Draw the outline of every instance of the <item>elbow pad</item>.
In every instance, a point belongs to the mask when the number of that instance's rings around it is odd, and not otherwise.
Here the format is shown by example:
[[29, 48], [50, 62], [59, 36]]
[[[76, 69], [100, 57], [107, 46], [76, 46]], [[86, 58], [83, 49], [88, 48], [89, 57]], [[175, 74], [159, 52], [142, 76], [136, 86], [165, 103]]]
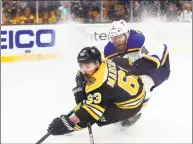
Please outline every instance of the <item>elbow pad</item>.
[[139, 58], [141, 59], [136, 60], [133, 64], [131, 68], [131, 72], [132, 74], [141, 75], [151, 75], [151, 73], [156, 71], [157, 69], [157, 67], [155, 63], [150, 61], [143, 58]]

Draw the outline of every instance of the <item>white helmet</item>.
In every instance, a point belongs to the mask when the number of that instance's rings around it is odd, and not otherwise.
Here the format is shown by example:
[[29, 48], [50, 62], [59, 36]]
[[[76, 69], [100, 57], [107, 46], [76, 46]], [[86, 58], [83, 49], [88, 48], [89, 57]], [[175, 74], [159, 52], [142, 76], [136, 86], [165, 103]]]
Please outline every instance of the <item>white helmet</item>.
[[113, 22], [110, 27], [109, 34], [109, 39], [112, 43], [113, 42], [112, 39], [112, 37], [117, 36], [122, 34], [126, 34], [126, 35], [128, 39], [129, 31], [127, 24], [124, 20], [120, 20], [118, 21], [113, 21]]

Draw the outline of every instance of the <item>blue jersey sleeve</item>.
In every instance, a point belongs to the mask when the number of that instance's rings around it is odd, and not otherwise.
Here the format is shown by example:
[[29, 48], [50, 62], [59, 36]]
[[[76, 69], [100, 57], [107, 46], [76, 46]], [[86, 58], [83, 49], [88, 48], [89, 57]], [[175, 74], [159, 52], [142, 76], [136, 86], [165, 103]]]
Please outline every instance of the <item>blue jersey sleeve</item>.
[[138, 33], [133, 30], [131, 30], [130, 35], [127, 41], [127, 53], [136, 52], [140, 50], [143, 45], [145, 41], [145, 37], [142, 33]]
[[111, 58], [112, 58], [117, 55], [118, 55], [118, 53], [113, 43], [109, 42], [108, 42], [104, 49], [104, 55], [105, 57], [110, 59]]

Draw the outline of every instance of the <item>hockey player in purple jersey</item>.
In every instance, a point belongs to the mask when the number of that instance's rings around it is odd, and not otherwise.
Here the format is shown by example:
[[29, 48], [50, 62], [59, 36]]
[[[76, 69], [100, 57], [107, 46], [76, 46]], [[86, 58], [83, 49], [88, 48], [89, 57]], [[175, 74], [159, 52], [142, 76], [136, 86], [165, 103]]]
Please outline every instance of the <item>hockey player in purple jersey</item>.
[[[146, 90], [147, 94], [143, 104], [146, 105], [146, 104], [149, 99], [150, 92], [154, 90], [153, 89], [157, 87], [169, 78], [170, 72], [170, 66], [168, 49], [166, 44], [159, 43], [146, 36], [141, 32], [140, 31], [128, 28], [128, 24], [123, 20], [119, 20], [121, 21], [114, 21], [111, 25], [109, 31], [109, 40], [110, 40], [107, 44], [104, 49], [104, 54], [106, 58], [113, 59], [116, 61], [119, 59], [123, 59], [124, 57], [124, 64], [123, 62], [119, 64], [123, 67], [125, 67], [125, 65], [129, 65], [130, 68], [128, 69], [132, 74], [136, 75], [140, 75], [143, 80]], [[126, 121], [122, 121], [122, 126], [126, 126], [131, 124], [132, 123], [128, 120], [124, 120]], [[135, 117], [133, 120], [135, 121]], [[137, 118], [138, 120], [138, 115]]]

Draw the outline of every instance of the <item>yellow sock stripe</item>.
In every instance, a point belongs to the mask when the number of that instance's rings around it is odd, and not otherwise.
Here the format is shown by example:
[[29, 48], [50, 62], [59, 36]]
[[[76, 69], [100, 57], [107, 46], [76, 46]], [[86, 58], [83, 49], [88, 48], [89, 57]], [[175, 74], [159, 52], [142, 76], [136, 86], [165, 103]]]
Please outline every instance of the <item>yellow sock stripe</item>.
[[100, 117], [89, 108], [85, 105], [81, 107], [84, 108], [92, 117], [98, 121], [100, 118]]
[[105, 110], [103, 110], [105, 109], [100, 106], [95, 104], [86, 104], [98, 110], [103, 113], [104, 113]]
[[145, 96], [145, 90], [143, 86], [143, 89], [141, 93], [142, 94], [138, 94], [140, 95], [136, 97], [137, 98], [132, 99], [122, 102], [119, 103], [115, 103], [117, 106], [127, 104], [132, 103], [140, 99]]
[[119, 108], [126, 109], [132, 109], [137, 107], [143, 102], [144, 98], [142, 98], [136, 105], [130, 106], [121, 106], [123, 105], [118, 106]]

